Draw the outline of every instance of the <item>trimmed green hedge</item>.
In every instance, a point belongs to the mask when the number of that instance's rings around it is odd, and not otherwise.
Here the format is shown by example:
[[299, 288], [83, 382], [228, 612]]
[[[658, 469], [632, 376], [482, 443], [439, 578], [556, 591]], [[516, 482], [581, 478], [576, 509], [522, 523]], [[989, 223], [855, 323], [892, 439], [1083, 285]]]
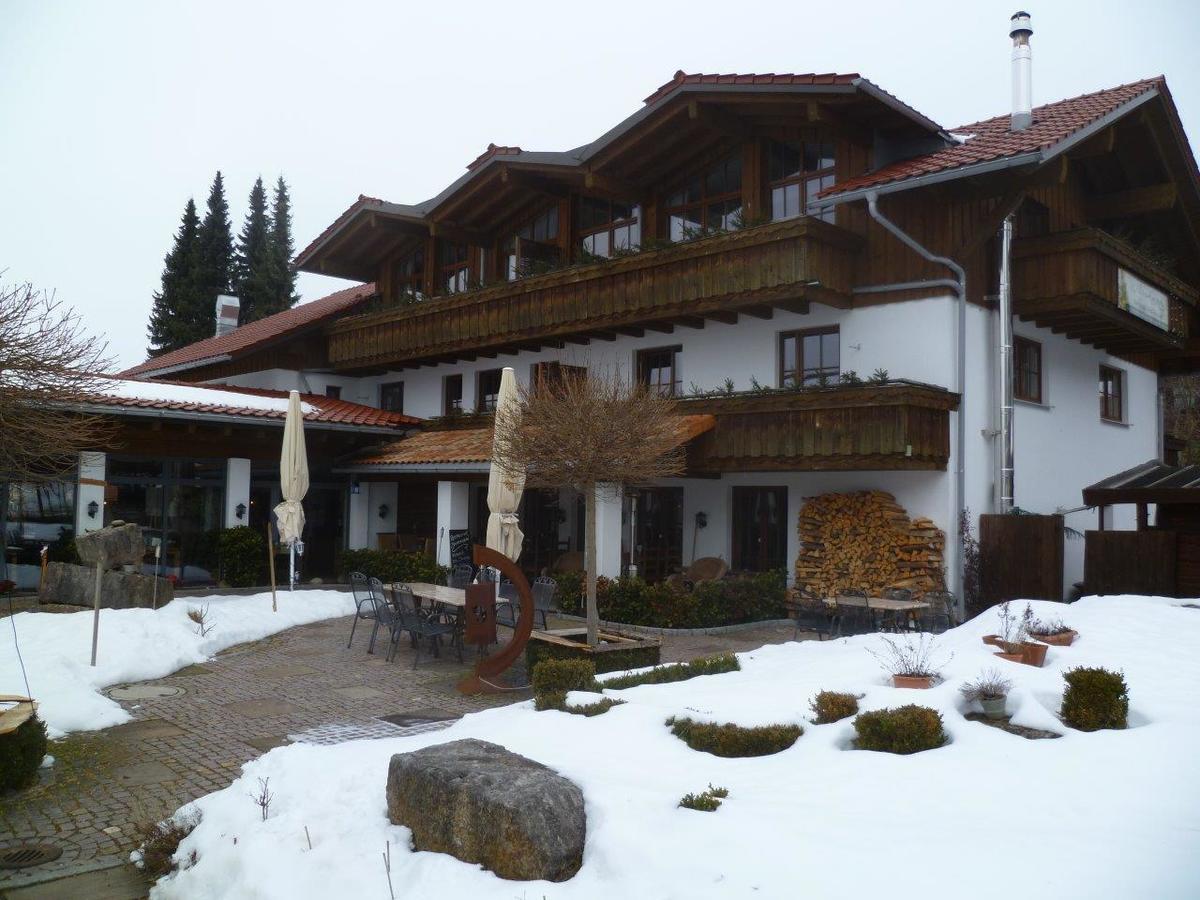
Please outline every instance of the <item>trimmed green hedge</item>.
[[717, 674], [740, 670], [740, 665], [735, 654], [727, 653], [713, 656], [698, 658], [687, 662], [655, 667], [646, 671], [618, 676], [602, 683], [603, 688], [619, 690], [645, 684], [673, 683], [704, 675]]
[[814, 724], [830, 724], [855, 715], [858, 711], [858, 699], [854, 694], [828, 691], [821, 691], [810, 702], [810, 707], [815, 716]]
[[535, 632], [526, 645], [525, 653], [527, 670], [531, 672], [542, 660], [590, 660], [598, 673], [621, 671], [658, 665], [661, 657], [661, 645], [656, 642], [626, 646], [616, 649], [590, 650], [586, 643], [566, 645], [539, 640]]
[[257, 531], [247, 526], [238, 526], [220, 531], [217, 539], [220, 576], [223, 582], [235, 588], [258, 586], [266, 583], [267, 549], [265, 537]]
[[35, 714], [19, 726], [15, 731], [0, 736], [0, 791], [23, 788], [36, 781], [38, 770], [47, 750], [47, 736], [45, 723]]
[[[597, 604], [601, 620], [658, 628], [704, 628], [764, 620], [786, 618], [786, 574], [781, 571], [747, 574], [700, 583], [690, 590], [684, 586], [665, 583], [651, 584], [639, 578], [597, 579]], [[582, 573], [561, 573], [557, 575], [559, 607], [565, 612], [583, 616], [585, 609], [585, 581]]]
[[757, 757], [775, 754], [792, 746], [804, 730], [798, 725], [782, 724], [754, 727], [744, 727], [730, 723], [720, 724], [696, 722], [688, 718], [671, 717], [665, 722], [677, 737], [685, 741], [691, 749], [727, 758]]
[[1062, 700], [1061, 713], [1064, 722], [1071, 727], [1084, 731], [1092, 731], [1104, 729], [1122, 729], [1126, 727], [1129, 707], [1128, 689], [1123, 674], [1100, 668], [1077, 667], [1064, 673], [1063, 677], [1067, 684]]
[[400, 550], [383, 550], [358, 549], [341, 551], [338, 560], [337, 571], [345, 581], [351, 571], [359, 571], [370, 577], [376, 577], [385, 583], [402, 582], [444, 583], [448, 570], [423, 553], [412, 553]]
[[948, 739], [943, 729], [943, 720], [938, 712], [927, 707], [911, 704], [902, 707], [865, 712], [858, 715], [853, 724], [857, 733], [856, 745], [859, 749], [894, 753], [906, 755], [943, 746]]

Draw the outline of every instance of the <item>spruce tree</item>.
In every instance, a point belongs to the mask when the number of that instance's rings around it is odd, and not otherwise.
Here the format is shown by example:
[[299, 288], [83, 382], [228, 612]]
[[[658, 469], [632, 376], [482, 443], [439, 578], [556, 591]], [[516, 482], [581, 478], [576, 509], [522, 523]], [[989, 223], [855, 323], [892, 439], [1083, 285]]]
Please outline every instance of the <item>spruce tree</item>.
[[268, 219], [265, 190], [260, 176], [255, 182], [249, 197], [249, 206], [238, 241], [235, 268], [236, 291], [241, 303], [240, 324], [256, 321], [274, 312], [271, 279], [271, 223]]
[[194, 201], [189, 198], [172, 248], [165, 258], [160, 290], [154, 294], [148, 333], [150, 344], [148, 350], [149, 356], [157, 356], [209, 336], [212, 330], [203, 326], [200, 319], [201, 308], [207, 305], [197, 283], [199, 264], [199, 220]]
[[233, 277], [234, 254], [228, 203], [225, 196], [222, 173], [218, 170], [211, 187], [205, 216], [199, 230], [199, 268], [197, 284], [207, 303], [206, 317], [208, 324], [208, 336], [215, 332], [215, 299], [217, 295], [230, 293]]
[[293, 307], [299, 299], [296, 289], [296, 274], [290, 266], [294, 250], [291, 227], [290, 198], [285, 180], [280, 175], [275, 187], [271, 217], [272, 225], [270, 239], [272, 313]]

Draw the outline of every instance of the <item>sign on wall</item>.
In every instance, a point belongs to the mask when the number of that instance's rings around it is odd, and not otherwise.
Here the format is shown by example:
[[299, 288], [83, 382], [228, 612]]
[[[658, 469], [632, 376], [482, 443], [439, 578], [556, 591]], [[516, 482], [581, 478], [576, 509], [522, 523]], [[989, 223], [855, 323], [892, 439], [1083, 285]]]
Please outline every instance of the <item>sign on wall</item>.
[[1124, 269], [1118, 269], [1118, 307], [1165, 331], [1169, 329], [1168, 299], [1166, 293], [1156, 288]]

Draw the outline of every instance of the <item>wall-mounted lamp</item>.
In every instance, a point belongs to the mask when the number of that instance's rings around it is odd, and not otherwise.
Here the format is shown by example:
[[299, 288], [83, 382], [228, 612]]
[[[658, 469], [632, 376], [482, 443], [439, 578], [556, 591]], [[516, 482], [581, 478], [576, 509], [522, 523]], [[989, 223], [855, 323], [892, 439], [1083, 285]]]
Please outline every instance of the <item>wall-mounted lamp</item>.
[[87, 508], [88, 516], [93, 519], [96, 518], [99, 508], [97, 501], [93, 500], [88, 503]]
[[351, 494], [356, 495], [360, 494], [360, 484], [357, 482], [353, 482], [351, 486]]
[[378, 514], [380, 519], [386, 519], [389, 513], [389, 506], [386, 504], [381, 504], [378, 509]]
[[238, 520], [244, 519], [247, 509], [246, 505], [243, 503], [239, 503], [235, 508], [235, 515]]

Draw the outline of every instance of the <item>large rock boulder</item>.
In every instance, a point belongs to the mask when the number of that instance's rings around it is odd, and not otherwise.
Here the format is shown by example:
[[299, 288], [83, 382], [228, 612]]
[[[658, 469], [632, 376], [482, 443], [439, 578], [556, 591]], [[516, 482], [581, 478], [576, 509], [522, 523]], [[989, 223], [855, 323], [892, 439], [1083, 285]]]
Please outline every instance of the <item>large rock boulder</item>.
[[[169, 579], [159, 578], [156, 595], [153, 577], [134, 573], [106, 571], [102, 573], [101, 594], [101, 607], [117, 609], [137, 607], [151, 608], [155, 603], [162, 607], [173, 599], [173, 585]], [[39, 592], [39, 602], [45, 604], [64, 604], [90, 607], [94, 604], [95, 569], [58, 562], [50, 562]]]
[[93, 566], [99, 561], [106, 567], [140, 564], [145, 553], [145, 547], [141, 527], [135, 524], [121, 524], [82, 534], [75, 538], [76, 549], [83, 564]]
[[582, 792], [575, 784], [543, 765], [489, 742], [469, 738], [392, 756], [386, 785], [389, 821], [412, 829], [414, 849], [448, 853], [463, 861], [480, 864], [505, 879], [564, 881], [572, 877], [582, 864], [586, 822]]

